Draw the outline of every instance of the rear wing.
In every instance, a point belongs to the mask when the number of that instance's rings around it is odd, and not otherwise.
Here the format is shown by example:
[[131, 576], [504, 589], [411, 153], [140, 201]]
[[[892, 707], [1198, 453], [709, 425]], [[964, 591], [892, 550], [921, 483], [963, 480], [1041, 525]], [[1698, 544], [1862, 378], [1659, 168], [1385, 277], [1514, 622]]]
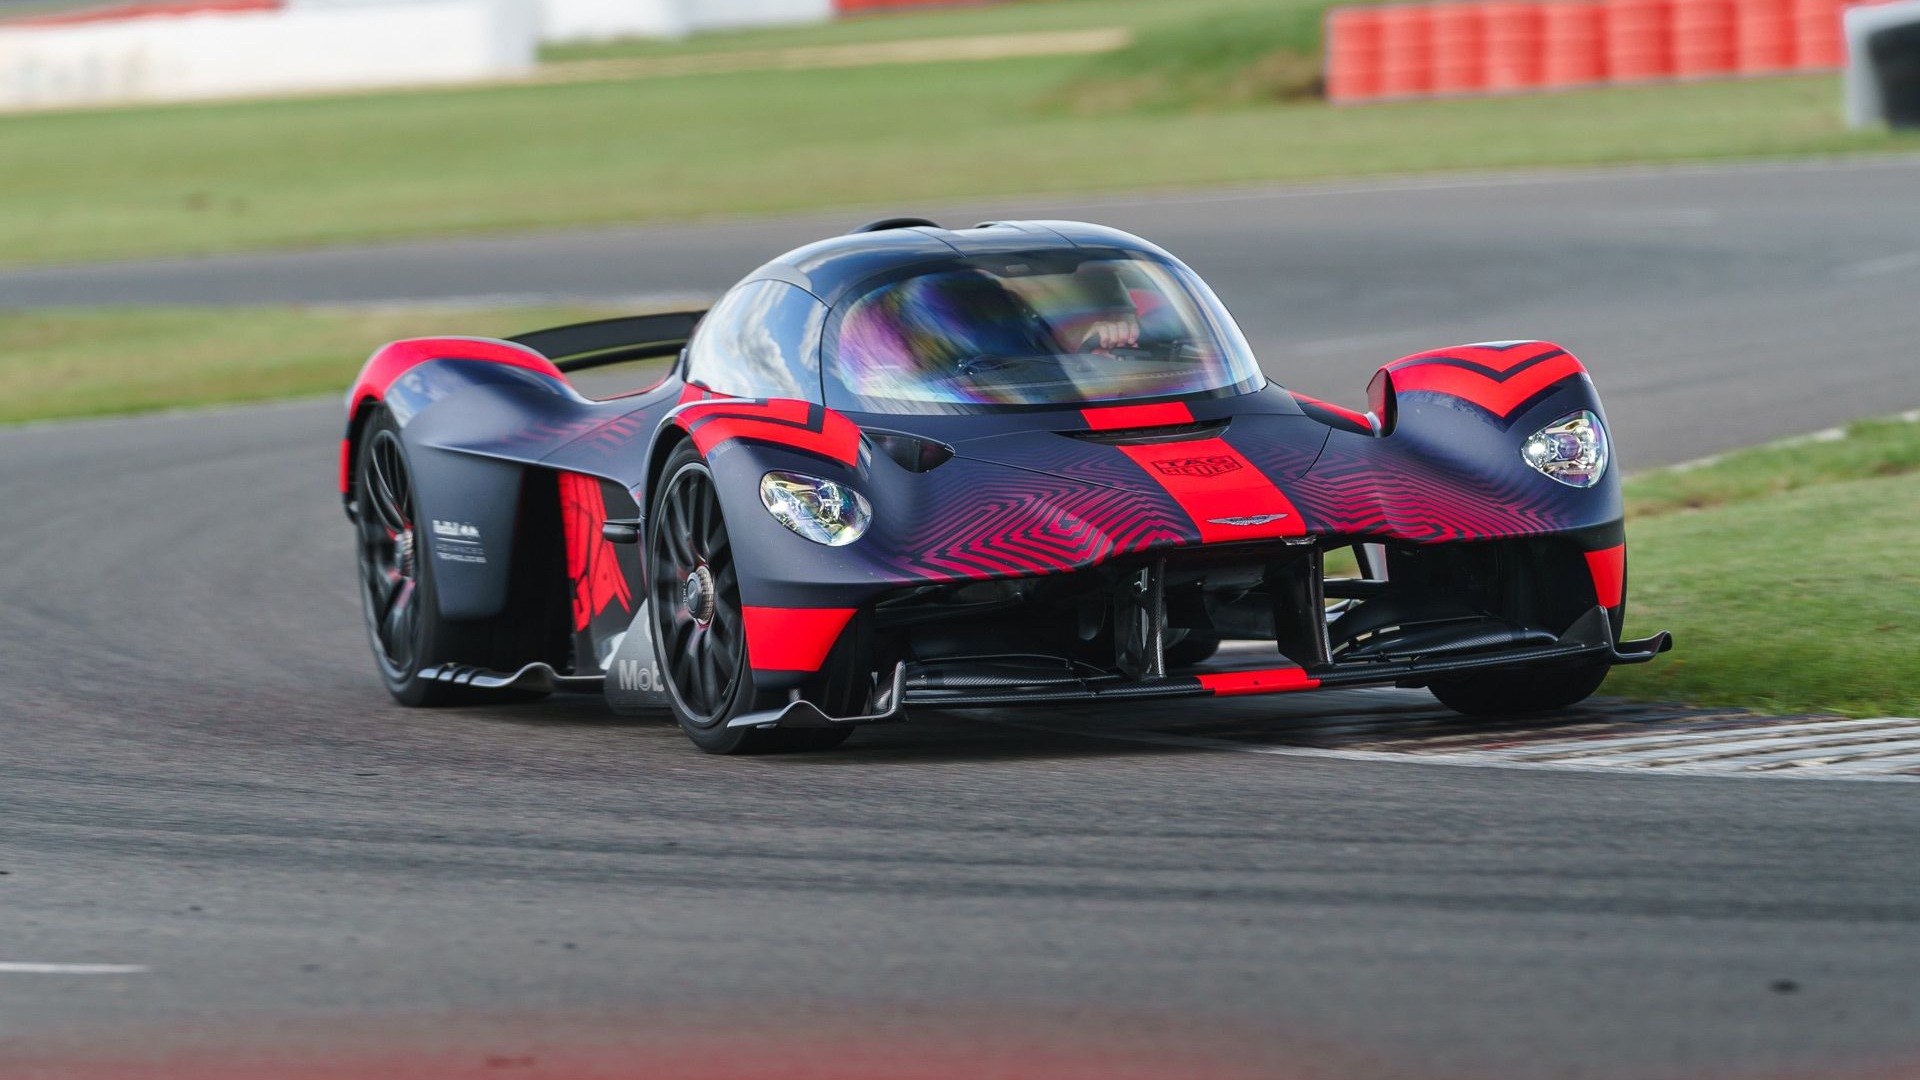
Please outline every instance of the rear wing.
[[695, 326], [707, 312], [700, 310], [612, 318], [529, 332], [507, 339], [547, 357], [561, 372], [572, 372], [636, 360], [675, 356], [688, 342]]

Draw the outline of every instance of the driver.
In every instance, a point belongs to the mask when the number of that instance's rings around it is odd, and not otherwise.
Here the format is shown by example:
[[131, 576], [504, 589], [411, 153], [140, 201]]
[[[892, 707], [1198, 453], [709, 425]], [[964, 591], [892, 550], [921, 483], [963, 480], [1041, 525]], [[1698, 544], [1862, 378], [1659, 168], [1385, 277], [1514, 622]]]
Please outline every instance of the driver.
[[841, 363], [865, 393], [874, 393], [887, 386], [910, 387], [925, 377], [947, 375], [976, 357], [1036, 357], [1137, 347], [1141, 335], [1140, 316], [1118, 272], [1110, 266], [1084, 264], [1071, 274], [1055, 277], [1069, 292], [1062, 307], [1077, 314], [1062, 323], [1049, 323], [1032, 305], [993, 275], [978, 268], [957, 269], [910, 278], [876, 291], [851, 309], [840, 332]]
[[1082, 296], [1082, 309], [1096, 313], [1081, 335], [1076, 351], [1100, 352], [1117, 348], [1138, 347], [1141, 332], [1139, 314], [1130, 294], [1116, 270], [1109, 266], [1084, 264], [1073, 275], [1073, 283]]
[[1045, 356], [1059, 351], [1049, 331], [1030, 305], [988, 274], [975, 268], [914, 277], [877, 291], [851, 310], [841, 331], [842, 361], [866, 383], [911, 383], [926, 375], [945, 375], [975, 356]]

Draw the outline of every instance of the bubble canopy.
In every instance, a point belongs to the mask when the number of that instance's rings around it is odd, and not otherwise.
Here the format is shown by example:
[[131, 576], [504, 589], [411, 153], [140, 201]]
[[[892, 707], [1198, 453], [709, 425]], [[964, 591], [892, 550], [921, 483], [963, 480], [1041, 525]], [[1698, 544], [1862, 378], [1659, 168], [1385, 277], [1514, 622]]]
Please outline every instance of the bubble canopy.
[[868, 278], [843, 293], [825, 322], [820, 362], [827, 405], [858, 412], [967, 412], [1000, 407], [1077, 405], [1181, 397], [1234, 395], [1259, 389], [1265, 381], [1242, 335], [1211, 291], [1185, 265], [1153, 253], [1119, 247], [1079, 247], [960, 254], [916, 261]]

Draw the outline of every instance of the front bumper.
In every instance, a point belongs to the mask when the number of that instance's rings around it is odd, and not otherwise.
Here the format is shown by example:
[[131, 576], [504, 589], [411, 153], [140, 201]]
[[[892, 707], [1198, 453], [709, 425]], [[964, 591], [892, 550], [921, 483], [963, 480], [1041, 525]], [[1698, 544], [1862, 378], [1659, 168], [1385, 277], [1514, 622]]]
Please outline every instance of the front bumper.
[[1359, 686], [1421, 684], [1433, 678], [1473, 671], [1527, 668], [1593, 661], [1615, 665], [1644, 663], [1672, 648], [1671, 636], [1663, 631], [1645, 639], [1615, 642], [1607, 609], [1595, 606], [1556, 640], [1512, 647], [1389, 659], [1335, 662], [1309, 667], [1263, 667], [1210, 663], [1187, 672], [1134, 679], [1119, 675], [1078, 671], [1062, 660], [1052, 672], [1030, 657], [978, 657], [970, 663], [945, 660], [929, 664], [899, 663], [865, 715], [831, 717], [808, 701], [795, 701], [780, 709], [740, 716], [729, 722], [731, 727], [827, 727], [901, 720], [909, 707], [964, 708], [1283, 693]]

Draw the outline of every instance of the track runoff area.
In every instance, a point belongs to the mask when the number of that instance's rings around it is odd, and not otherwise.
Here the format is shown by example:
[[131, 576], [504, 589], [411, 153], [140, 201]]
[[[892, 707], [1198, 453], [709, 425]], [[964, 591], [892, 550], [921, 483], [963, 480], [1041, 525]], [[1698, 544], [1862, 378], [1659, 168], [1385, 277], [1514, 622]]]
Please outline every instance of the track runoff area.
[[1441, 706], [1422, 690], [1357, 689], [1296, 696], [1131, 706], [1068, 707], [1043, 713], [1007, 711], [982, 718], [985, 722], [1011, 728], [1163, 746], [1284, 757], [1390, 761], [1457, 767], [1871, 781], [1920, 782], [1920, 719], [1893, 717], [1856, 719], [1834, 716], [1765, 716], [1749, 712], [1606, 699], [1603, 686], [1600, 697], [1557, 715], [1498, 721], [1470, 720]]

